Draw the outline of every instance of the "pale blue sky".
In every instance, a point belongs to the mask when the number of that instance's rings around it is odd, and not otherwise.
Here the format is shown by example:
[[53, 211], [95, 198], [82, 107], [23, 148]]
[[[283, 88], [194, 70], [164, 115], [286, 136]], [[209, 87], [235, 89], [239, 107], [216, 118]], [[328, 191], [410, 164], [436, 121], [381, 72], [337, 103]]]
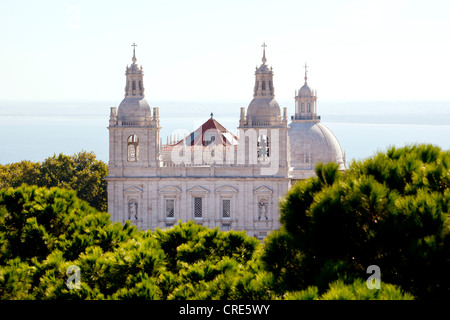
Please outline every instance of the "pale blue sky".
[[450, 100], [450, 0], [355, 0], [265, 1], [233, 0], [221, 1], [209, 0], [169, 1], [78, 1], [74, 0], [36, 1], [1, 0], [0, 5], [0, 100], [108, 100], [120, 102], [123, 96], [125, 67], [131, 61], [133, 41], [138, 44], [136, 51], [139, 64], [144, 64], [146, 95], [148, 101], [175, 100], [251, 100], [255, 66], [261, 63], [263, 40], [267, 43], [267, 63], [273, 67], [276, 98], [280, 101], [293, 101], [294, 91], [303, 85], [304, 62], [309, 64], [309, 85], [318, 90], [319, 100]]

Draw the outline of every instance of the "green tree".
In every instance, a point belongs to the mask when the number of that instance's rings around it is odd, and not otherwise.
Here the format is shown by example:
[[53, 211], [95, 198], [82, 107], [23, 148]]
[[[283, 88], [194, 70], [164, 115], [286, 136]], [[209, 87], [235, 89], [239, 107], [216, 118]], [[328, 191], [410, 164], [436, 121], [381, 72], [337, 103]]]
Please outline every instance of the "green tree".
[[359, 278], [367, 277], [366, 270], [369, 265], [378, 265], [381, 269], [382, 281], [396, 285], [420, 298], [448, 298], [448, 281], [444, 280], [449, 265], [450, 153], [431, 145], [413, 145], [402, 148], [391, 148], [364, 161], [353, 162], [345, 174], [339, 172], [335, 164], [319, 165], [316, 169], [317, 177], [299, 183], [291, 189], [281, 203], [281, 216], [282, 228], [267, 238], [262, 258], [266, 269], [273, 273], [277, 281], [276, 288], [281, 291], [302, 290], [315, 285], [321, 294], [328, 289], [328, 284], [339, 279], [349, 284]]
[[[193, 222], [180, 223], [170, 230], [139, 231], [128, 223], [122, 225], [118, 223], [112, 224], [107, 213], [100, 212], [76, 197], [75, 191], [56, 188], [50, 189], [24, 185], [15, 189], [0, 189], [0, 298], [5, 299], [217, 299], [268, 298], [274, 296], [270, 289], [271, 275], [263, 270], [257, 258], [260, 243], [255, 238], [247, 237], [245, 233], [236, 231], [222, 232], [197, 225]], [[68, 278], [67, 270], [73, 264], [81, 269], [81, 289], [71, 291], [65, 283]]]
[[156, 229], [155, 236], [164, 252], [167, 263], [167, 273], [161, 275], [160, 282], [164, 298], [171, 299], [253, 299], [269, 299], [274, 296], [269, 285], [272, 281], [271, 275], [262, 270], [258, 257], [261, 245], [257, 239], [246, 235], [244, 231], [232, 231], [222, 232], [217, 229], [210, 229], [196, 224], [192, 221], [185, 223], [179, 222], [177, 226], [167, 230]]
[[37, 162], [23, 161], [5, 165], [0, 165], [0, 188], [5, 188], [10, 187], [17, 188], [22, 184], [33, 185], [50, 188], [56, 187], [75, 190], [79, 198], [86, 201], [93, 207], [101, 211], [107, 211], [107, 186], [105, 178], [108, 175], [107, 166], [103, 161], [97, 160], [95, 154], [92, 152], [83, 151], [76, 154], [69, 156], [63, 154], [55, 155], [46, 159], [41, 163]]
[[74, 259], [89, 246], [98, 245], [104, 250], [110, 250], [115, 247], [121, 242], [132, 237], [138, 231], [128, 225], [112, 224], [107, 213], [99, 212], [84, 201], [77, 199], [75, 191], [56, 188], [49, 189], [23, 185], [17, 189], [10, 188], [0, 190], [0, 262], [18, 257], [23, 261], [29, 261], [33, 259], [43, 260], [55, 249], [63, 251], [66, 258]]
[[[323, 298], [313, 293], [319, 289], [309, 288], [310, 292], [304, 293], [293, 290], [280, 292], [276, 290], [279, 283], [273, 273], [264, 269], [260, 259], [262, 244], [253, 237], [249, 237], [242, 231], [230, 231], [224, 232], [198, 225], [191, 221], [179, 224], [168, 230], [141, 231], [129, 224], [112, 223], [107, 213], [100, 212], [76, 197], [75, 191], [56, 188], [49, 189], [23, 185], [15, 189], [11, 188], [0, 190], [0, 299], [224, 299], [246, 299]], [[362, 297], [361, 285], [355, 282], [342, 287], [338, 282], [325, 291], [338, 287], [337, 294], [328, 294], [329, 298], [343, 298], [354, 299]], [[80, 289], [69, 289], [66, 283], [69, 277], [67, 271], [70, 266], [77, 266], [81, 272]], [[363, 292], [365, 299], [381, 299], [381, 294], [371, 295]], [[390, 298], [406, 298], [396, 288]], [[350, 289], [353, 294], [347, 294]]]
[[46, 159], [41, 166], [41, 182], [38, 186], [53, 187], [57, 187], [75, 190], [79, 198], [85, 200], [93, 207], [101, 211], [107, 211], [107, 186], [105, 178], [107, 175], [107, 165], [103, 162], [96, 159], [94, 152], [87, 152], [83, 151], [72, 156], [68, 156], [61, 154]]
[[[87, 202], [77, 199], [75, 191], [56, 188], [49, 189], [23, 185], [17, 189], [10, 188], [0, 190], [0, 288], [0, 296], [5, 299], [14, 299], [97, 298], [106, 297], [113, 294], [118, 290], [138, 281], [129, 277], [139, 277], [142, 272], [149, 274], [160, 265], [162, 252], [159, 248], [153, 249], [157, 245], [156, 240], [141, 234], [128, 224], [122, 225], [118, 223], [112, 224], [107, 213], [100, 212], [89, 206]], [[69, 290], [65, 284], [67, 279], [66, 270], [69, 265], [77, 265], [83, 268], [84, 283], [81, 291]]]
[[289, 292], [284, 295], [284, 299], [289, 300], [412, 300], [415, 298], [410, 294], [405, 292], [398, 286], [390, 284], [383, 284], [383, 290], [372, 290], [367, 287], [365, 281], [361, 279], [357, 279], [353, 282], [348, 284], [341, 280], [338, 280], [331, 283], [324, 293], [320, 295], [317, 287], [311, 286], [304, 290], [300, 291]]
[[40, 163], [25, 160], [20, 162], [3, 165], [0, 165], [0, 189], [3, 188], [13, 187], [14, 188], [18, 187], [24, 183], [30, 185], [38, 185], [40, 176]]

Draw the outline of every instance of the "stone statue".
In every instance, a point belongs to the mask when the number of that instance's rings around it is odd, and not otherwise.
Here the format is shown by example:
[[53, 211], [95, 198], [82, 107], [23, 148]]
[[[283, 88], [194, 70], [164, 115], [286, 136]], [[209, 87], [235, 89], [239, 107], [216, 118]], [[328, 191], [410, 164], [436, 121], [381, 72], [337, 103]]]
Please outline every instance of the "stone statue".
[[266, 203], [262, 201], [260, 201], [259, 204], [259, 214], [258, 219], [261, 219], [262, 216], [264, 216], [266, 220], [268, 219], [267, 214], [267, 203]]
[[266, 140], [262, 135], [261, 137], [260, 148], [259, 153], [259, 157], [261, 157], [265, 158], [267, 155], [267, 145]]
[[129, 204], [129, 219], [133, 218], [135, 219], [139, 218], [137, 217], [138, 211], [137, 213], [138, 204], [134, 202], [133, 202]]

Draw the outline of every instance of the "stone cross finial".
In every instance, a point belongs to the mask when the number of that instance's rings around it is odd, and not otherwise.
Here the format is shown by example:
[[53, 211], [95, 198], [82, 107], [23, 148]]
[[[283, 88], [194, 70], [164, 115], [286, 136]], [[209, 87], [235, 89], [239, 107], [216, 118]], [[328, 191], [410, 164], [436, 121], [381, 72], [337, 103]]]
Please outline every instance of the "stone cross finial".
[[267, 46], [264, 41], [263, 44], [261, 47], [263, 47], [263, 56], [262, 60], [263, 64], [265, 64], [267, 60], [266, 61], [265, 53], [265, 49]]
[[130, 46], [133, 46], [133, 57], [132, 60], [134, 64], [137, 60], [135, 54], [135, 47], [138, 46], [134, 43]]
[[307, 67], [308, 67], [305, 61], [305, 67], [304, 65], [305, 71], [305, 75], [304, 80], [305, 78], [305, 85], [307, 81]]

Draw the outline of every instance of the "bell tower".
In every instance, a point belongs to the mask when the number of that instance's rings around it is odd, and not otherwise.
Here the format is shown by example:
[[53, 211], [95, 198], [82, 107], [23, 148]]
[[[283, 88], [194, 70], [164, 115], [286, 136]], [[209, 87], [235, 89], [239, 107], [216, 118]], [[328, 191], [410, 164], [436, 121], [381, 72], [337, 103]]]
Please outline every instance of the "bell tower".
[[[124, 98], [117, 109], [116, 107], [111, 108], [109, 123], [109, 138], [110, 142], [109, 157], [109, 164], [110, 176], [117, 175], [142, 175], [146, 168], [154, 168], [159, 166], [160, 144], [160, 134], [159, 109], [156, 107], [152, 110], [145, 98], [143, 76], [143, 67], [136, 64], [137, 59], [135, 47], [138, 46], [133, 42], [133, 49], [132, 64], [125, 69], [126, 82]], [[136, 168], [142, 168], [138, 171]]]
[[124, 97], [119, 106], [111, 108], [108, 128], [109, 132], [109, 155], [107, 185], [108, 197], [108, 211], [111, 216], [112, 221], [118, 221], [122, 223], [128, 220], [139, 228], [148, 228], [151, 224], [151, 201], [148, 197], [148, 187], [141, 179], [155, 177], [160, 167], [160, 132], [159, 111], [157, 107], [151, 109], [145, 97], [142, 66], [137, 66], [136, 49], [136, 44], [133, 43], [132, 65], [126, 67], [125, 75], [126, 80]]
[[273, 79], [273, 69], [267, 66], [266, 51], [267, 44], [263, 43], [263, 51], [262, 64], [256, 68], [253, 98], [248, 107], [245, 116], [245, 108], [241, 108], [241, 112], [239, 124], [240, 138], [239, 148], [246, 147], [245, 152], [241, 149], [239, 156], [245, 159], [246, 165], [253, 165], [260, 168], [261, 175], [283, 176], [287, 175], [288, 165], [289, 146], [287, 132], [288, 128], [287, 123], [287, 107], [283, 111], [283, 116], [281, 116], [280, 108], [278, 103], [275, 99]]

